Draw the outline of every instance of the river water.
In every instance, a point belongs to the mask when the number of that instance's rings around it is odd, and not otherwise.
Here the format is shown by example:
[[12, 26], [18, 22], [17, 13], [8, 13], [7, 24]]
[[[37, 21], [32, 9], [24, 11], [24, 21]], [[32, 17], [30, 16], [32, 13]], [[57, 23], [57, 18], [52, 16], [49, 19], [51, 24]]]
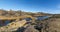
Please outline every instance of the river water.
[[35, 18], [37, 19], [35, 20], [43, 20], [50, 17], [46, 16], [39, 16]]
[[[3, 26], [9, 24], [11, 22], [9, 20], [3, 21], [0, 20], [0, 26]], [[47, 16], [40, 16], [36, 17], [37, 19], [35, 20], [43, 20], [49, 17]], [[30, 18], [25, 18], [26, 22], [27, 21], [33, 20]]]

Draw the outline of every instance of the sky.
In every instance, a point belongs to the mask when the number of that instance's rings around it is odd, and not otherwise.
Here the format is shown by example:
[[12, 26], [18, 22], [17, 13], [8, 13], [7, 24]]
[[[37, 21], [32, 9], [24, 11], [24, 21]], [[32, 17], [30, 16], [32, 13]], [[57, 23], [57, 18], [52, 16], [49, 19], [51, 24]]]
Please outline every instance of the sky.
[[0, 9], [8, 10], [12, 9], [13, 10], [20, 10], [28, 12], [41, 12], [54, 14], [60, 14], [60, 0], [0, 0]]

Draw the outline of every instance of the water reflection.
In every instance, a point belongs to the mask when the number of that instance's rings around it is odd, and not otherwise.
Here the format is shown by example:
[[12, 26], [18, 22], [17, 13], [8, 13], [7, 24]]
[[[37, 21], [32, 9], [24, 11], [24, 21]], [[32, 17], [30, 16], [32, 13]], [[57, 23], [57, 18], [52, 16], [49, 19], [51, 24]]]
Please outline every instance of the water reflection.
[[25, 18], [26, 22], [27, 21], [33, 20], [30, 18]]
[[5, 26], [10, 23], [14, 21], [8, 20], [0, 20], [0, 26]]
[[47, 16], [38, 16], [37, 15], [36, 20], [43, 20], [50, 17]]
[[5, 25], [9, 24], [10, 22], [11, 21], [7, 20], [5, 21]]

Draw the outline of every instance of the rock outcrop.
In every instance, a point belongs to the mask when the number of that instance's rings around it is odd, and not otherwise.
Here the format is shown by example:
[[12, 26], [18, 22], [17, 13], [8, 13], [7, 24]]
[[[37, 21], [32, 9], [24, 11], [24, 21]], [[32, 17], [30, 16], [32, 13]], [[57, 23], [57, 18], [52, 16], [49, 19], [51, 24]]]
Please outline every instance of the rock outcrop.
[[1, 27], [0, 26], [0, 31], [7, 31], [5, 32], [17, 30], [18, 28], [24, 26], [26, 22], [25, 20], [21, 21], [18, 21], [10, 23], [8, 25]]

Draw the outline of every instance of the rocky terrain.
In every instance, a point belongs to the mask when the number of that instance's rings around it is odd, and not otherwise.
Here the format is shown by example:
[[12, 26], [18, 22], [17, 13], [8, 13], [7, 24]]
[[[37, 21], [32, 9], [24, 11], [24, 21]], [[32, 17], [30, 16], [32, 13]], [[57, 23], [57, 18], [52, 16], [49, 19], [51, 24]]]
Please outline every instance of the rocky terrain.
[[[20, 10], [16, 11], [10, 10], [11, 11], [1, 10], [0, 8], [0, 24], [3, 24], [1, 25], [0, 26], [0, 32], [60, 32], [60, 14], [51, 14], [38, 12], [37, 13], [25, 12], [24, 12]], [[6, 25], [3, 25], [6, 21], [7, 20], [11, 21]], [[47, 16], [47, 17], [46, 18], [46, 16]], [[38, 17], [38, 18], [37, 19], [37, 17]]]

